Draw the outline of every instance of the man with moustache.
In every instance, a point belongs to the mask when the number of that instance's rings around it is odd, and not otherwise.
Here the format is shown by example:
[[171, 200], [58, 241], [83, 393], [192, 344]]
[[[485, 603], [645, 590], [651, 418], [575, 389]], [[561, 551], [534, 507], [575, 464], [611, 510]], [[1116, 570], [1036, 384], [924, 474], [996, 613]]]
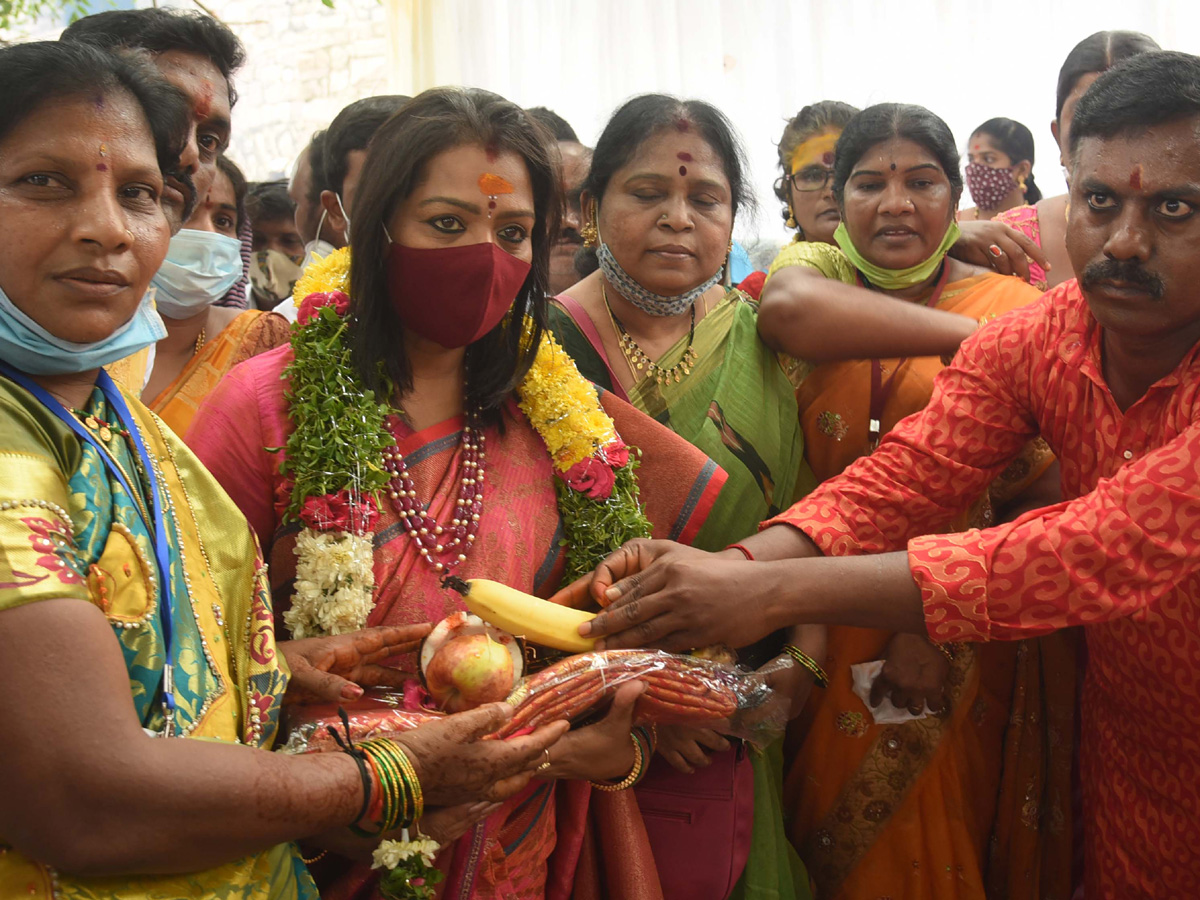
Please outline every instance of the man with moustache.
[[[826, 623], [924, 632], [940, 643], [1020, 639], [1083, 624], [1089, 651], [1081, 703], [1080, 763], [1084, 805], [1085, 893], [1089, 898], [1200, 897], [1200, 349], [1200, 57], [1156, 51], [1132, 59], [1101, 75], [1079, 102], [1069, 142], [1073, 173], [1066, 247], [1079, 278], [1051, 290], [1041, 300], [980, 329], [938, 377], [929, 407], [898, 425], [872, 456], [863, 458], [736, 547], [713, 556], [665, 542], [633, 542], [601, 565], [589, 589], [611, 604], [586, 630], [607, 648], [638, 645], [680, 649], [722, 641], [737, 647], [795, 623]], [[1063, 502], [994, 528], [940, 534], [1038, 434], [1050, 444], [1060, 463]]]

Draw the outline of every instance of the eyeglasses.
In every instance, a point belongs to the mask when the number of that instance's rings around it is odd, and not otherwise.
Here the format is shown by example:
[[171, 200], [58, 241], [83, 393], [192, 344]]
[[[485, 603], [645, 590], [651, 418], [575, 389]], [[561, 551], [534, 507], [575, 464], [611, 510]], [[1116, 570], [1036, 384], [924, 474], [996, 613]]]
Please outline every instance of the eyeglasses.
[[813, 164], [787, 177], [794, 189], [800, 192], [813, 192], [823, 190], [831, 181], [833, 174], [833, 168], [817, 164]]

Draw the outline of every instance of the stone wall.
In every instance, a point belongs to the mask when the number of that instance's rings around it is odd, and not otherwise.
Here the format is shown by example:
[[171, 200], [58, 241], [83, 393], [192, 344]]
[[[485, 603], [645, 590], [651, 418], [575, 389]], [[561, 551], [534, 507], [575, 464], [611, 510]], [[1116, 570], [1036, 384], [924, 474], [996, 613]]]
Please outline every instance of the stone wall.
[[[325, 127], [346, 104], [364, 96], [396, 92], [389, 88], [390, 57], [386, 0], [336, 0], [332, 10], [318, 0], [205, 0], [202, 9], [218, 17], [236, 32], [247, 48], [247, 63], [234, 79], [239, 99], [234, 109], [232, 143], [228, 153], [252, 181], [284, 176], [315, 131]], [[28, 24], [12, 33], [0, 33], [0, 41], [55, 40], [63, 27], [61, 21], [42, 21]], [[181, 1], [159, 4], [195, 10], [199, 4]], [[96, 0], [97, 11], [111, 7], [105, 0]], [[137, 6], [149, 6], [148, 0], [139, 0]]]
[[246, 45], [248, 60], [234, 82], [239, 97], [234, 110], [232, 143], [228, 154], [253, 181], [284, 175], [314, 132], [326, 126], [346, 104], [361, 97], [389, 92], [388, 26], [385, 5], [377, 0], [337, 0], [334, 10], [315, 0], [207, 0], [204, 6], [232, 28]]

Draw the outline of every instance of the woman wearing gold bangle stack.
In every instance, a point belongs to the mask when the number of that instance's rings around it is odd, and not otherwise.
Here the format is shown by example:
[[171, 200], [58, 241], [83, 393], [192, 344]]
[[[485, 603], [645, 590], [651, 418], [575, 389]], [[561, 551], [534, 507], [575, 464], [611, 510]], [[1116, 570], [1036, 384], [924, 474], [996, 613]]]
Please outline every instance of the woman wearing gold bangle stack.
[[[858, 629], [829, 629], [830, 687], [813, 695], [791, 737], [799, 743], [789, 761], [784, 801], [793, 814], [791, 834], [823, 898], [856, 898], [902, 889], [907, 897], [982, 897], [1009, 711], [1012, 706], [1015, 647], [938, 648], [922, 637]], [[769, 344], [800, 358], [828, 359], [813, 332], [799, 323], [811, 317], [808, 300], [868, 303], [880, 294], [958, 314], [968, 328], [1038, 298], [1038, 291], [1021, 281], [969, 266], [945, 255], [958, 234], [954, 216], [963, 186], [953, 136], [940, 118], [920, 107], [884, 103], [854, 116], [838, 138], [831, 176], [841, 221], [833, 237], [837, 244], [803, 243], [788, 245], [770, 269], [759, 320], [760, 332]], [[826, 480], [872, 449], [899, 419], [924, 407], [942, 362], [935, 356], [824, 362], [806, 373], [797, 392], [807, 458], [818, 480]], [[978, 521], [1053, 502], [1056, 485], [1048, 477], [1021, 497], [1051, 462], [1048, 452], [1031, 448], [1023, 469], [1008, 472], [981, 501]], [[886, 663], [870, 694], [872, 704], [887, 696], [902, 711], [921, 714], [926, 706], [940, 714], [898, 724], [879, 725], [854, 690], [851, 666], [883, 659]]]
[[428, 627], [384, 628], [331, 638], [276, 643], [262, 560], [246, 521], [182, 442], [133, 396], [118, 389], [101, 367], [150, 346], [163, 332], [146, 288], [166, 253], [169, 233], [161, 202], [165, 171], [175, 168], [190, 119], [182, 100], [153, 68], [85, 46], [57, 42], [16, 45], [0, 51], [0, 327], [0, 710], [0, 895], [42, 898], [316, 897], [293, 840], [380, 827], [375, 805], [381, 794], [421, 796], [431, 807], [500, 800], [521, 788], [564, 725], [510, 742], [477, 740], [505, 720], [504, 709], [488, 708], [418, 728], [384, 749], [403, 752], [413, 769], [398, 779], [382, 777], [341, 752], [297, 757], [270, 753], [283, 702], [358, 696], [357, 682], [395, 684], [398, 673], [375, 663], [412, 647]]

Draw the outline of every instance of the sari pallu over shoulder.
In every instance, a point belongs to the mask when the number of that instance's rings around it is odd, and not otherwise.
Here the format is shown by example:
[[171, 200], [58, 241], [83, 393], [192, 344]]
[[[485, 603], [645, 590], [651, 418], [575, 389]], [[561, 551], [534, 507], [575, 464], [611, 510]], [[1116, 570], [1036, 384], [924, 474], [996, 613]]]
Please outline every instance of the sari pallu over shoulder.
[[[271, 561], [271, 578], [283, 610], [294, 580], [296, 525], [283, 522], [290, 489], [280, 472], [284, 448], [291, 430], [282, 375], [291, 358], [290, 347], [281, 347], [238, 366], [206, 401], [189, 432], [189, 442], [265, 538]], [[449, 875], [440, 892], [443, 897], [542, 899], [553, 886], [574, 883], [583, 846], [593, 794], [585, 783], [535, 783], [438, 856], [438, 864]], [[512, 401], [503, 410], [504, 429], [487, 428], [487, 490], [475, 543], [458, 572], [464, 578], [485, 577], [546, 597], [559, 587], [564, 566], [563, 529], [557, 506], [551, 460], [541, 439]], [[643, 504], [656, 536], [687, 540], [695, 537], [726, 481], [725, 472], [702, 453], [606, 391], [599, 398], [624, 441], [642, 452], [638, 473]], [[463, 607], [459, 596], [441, 586], [440, 577], [427, 566], [393, 510], [385, 504], [374, 530], [375, 605], [367, 620], [370, 625], [435, 621]], [[393, 432], [420, 497], [430, 498], [429, 513], [444, 521], [456, 496], [462, 420], [456, 417], [416, 432], [400, 422]], [[316, 868], [324, 897], [370, 897], [375, 879], [366, 866], [327, 868]], [[634, 835], [640, 826], [635, 807], [621, 810], [623, 828]], [[654, 900], [652, 879], [629, 895], [630, 900]], [[603, 866], [630, 865], [630, 859], [605, 858]], [[415, 660], [401, 658], [397, 664], [415, 667]]]
[[[155, 563], [152, 542], [138, 509], [146, 503], [145, 486], [135, 479], [133, 498], [112, 478], [96, 450], [80, 440], [26, 391], [0, 378], [0, 453], [5, 459], [0, 484], [0, 535], [4, 549], [0, 609], [59, 596], [96, 604], [105, 612], [127, 663], [134, 706], [145, 728], [162, 729], [159, 696], [164, 658], [158, 592], [149, 575]], [[269, 747], [275, 736], [288, 671], [275, 646], [269, 591], [257, 544], [236, 508], [181, 441], [136, 399], [124, 398], [153, 461], [164, 498], [174, 613], [172, 617], [177, 726], [184, 739], [208, 739]], [[317, 894], [293, 845], [285, 845], [203, 872], [179, 876], [73, 878], [50, 870], [10, 849], [0, 854], [0, 897], [14, 884], [20, 896], [80, 898], [164, 898], [195, 897], [312, 898]], [[97, 390], [84, 411], [109, 423], [115, 418]], [[113, 440], [114, 458], [127, 474], [137, 471], [127, 446]], [[56, 549], [47, 553], [41, 541], [53, 541]]]
[[[1062, 700], [1072, 689], [1044, 691], [1044, 672], [1073, 673], [1070, 642], [968, 645], [957, 650], [948, 675], [949, 714], [896, 725], [878, 725], [853, 690], [850, 666], [884, 657], [892, 633], [870, 629], [830, 628], [828, 689], [814, 694], [803, 715], [789, 731], [785, 805], [792, 813], [791, 834], [822, 896], [833, 898], [873, 896], [903, 887], [907, 897], [983, 900], [989, 883], [1019, 886], [1035, 897], [1061, 889], [1063, 872], [1045, 848], [1068, 848], [1058, 856], [1069, 864], [1069, 745], [1064, 769], [1061, 731], [1070, 735], [1074, 704]], [[818, 478], [826, 481], [869, 452], [868, 426], [871, 386], [871, 360], [853, 360], [816, 366], [799, 384], [797, 395], [808, 457]], [[1014, 278], [980, 275], [947, 284], [937, 307], [985, 322], [1037, 299], [1038, 291]], [[883, 432], [927, 404], [942, 363], [936, 358], [882, 360], [882, 379], [896, 377], [881, 416]], [[992, 486], [991, 495], [978, 503], [972, 520], [959, 521], [958, 528], [992, 524], [994, 511], [1044, 472], [1054, 459], [1043, 442], [1035, 442]], [[802, 248], [780, 255], [782, 264], [808, 264], [830, 277], [846, 278], [828, 258], [835, 248], [814, 255]], [[988, 857], [992, 845], [1011, 850], [1011, 858]], [[1017, 750], [1037, 760], [1032, 766], [1018, 759]]]

